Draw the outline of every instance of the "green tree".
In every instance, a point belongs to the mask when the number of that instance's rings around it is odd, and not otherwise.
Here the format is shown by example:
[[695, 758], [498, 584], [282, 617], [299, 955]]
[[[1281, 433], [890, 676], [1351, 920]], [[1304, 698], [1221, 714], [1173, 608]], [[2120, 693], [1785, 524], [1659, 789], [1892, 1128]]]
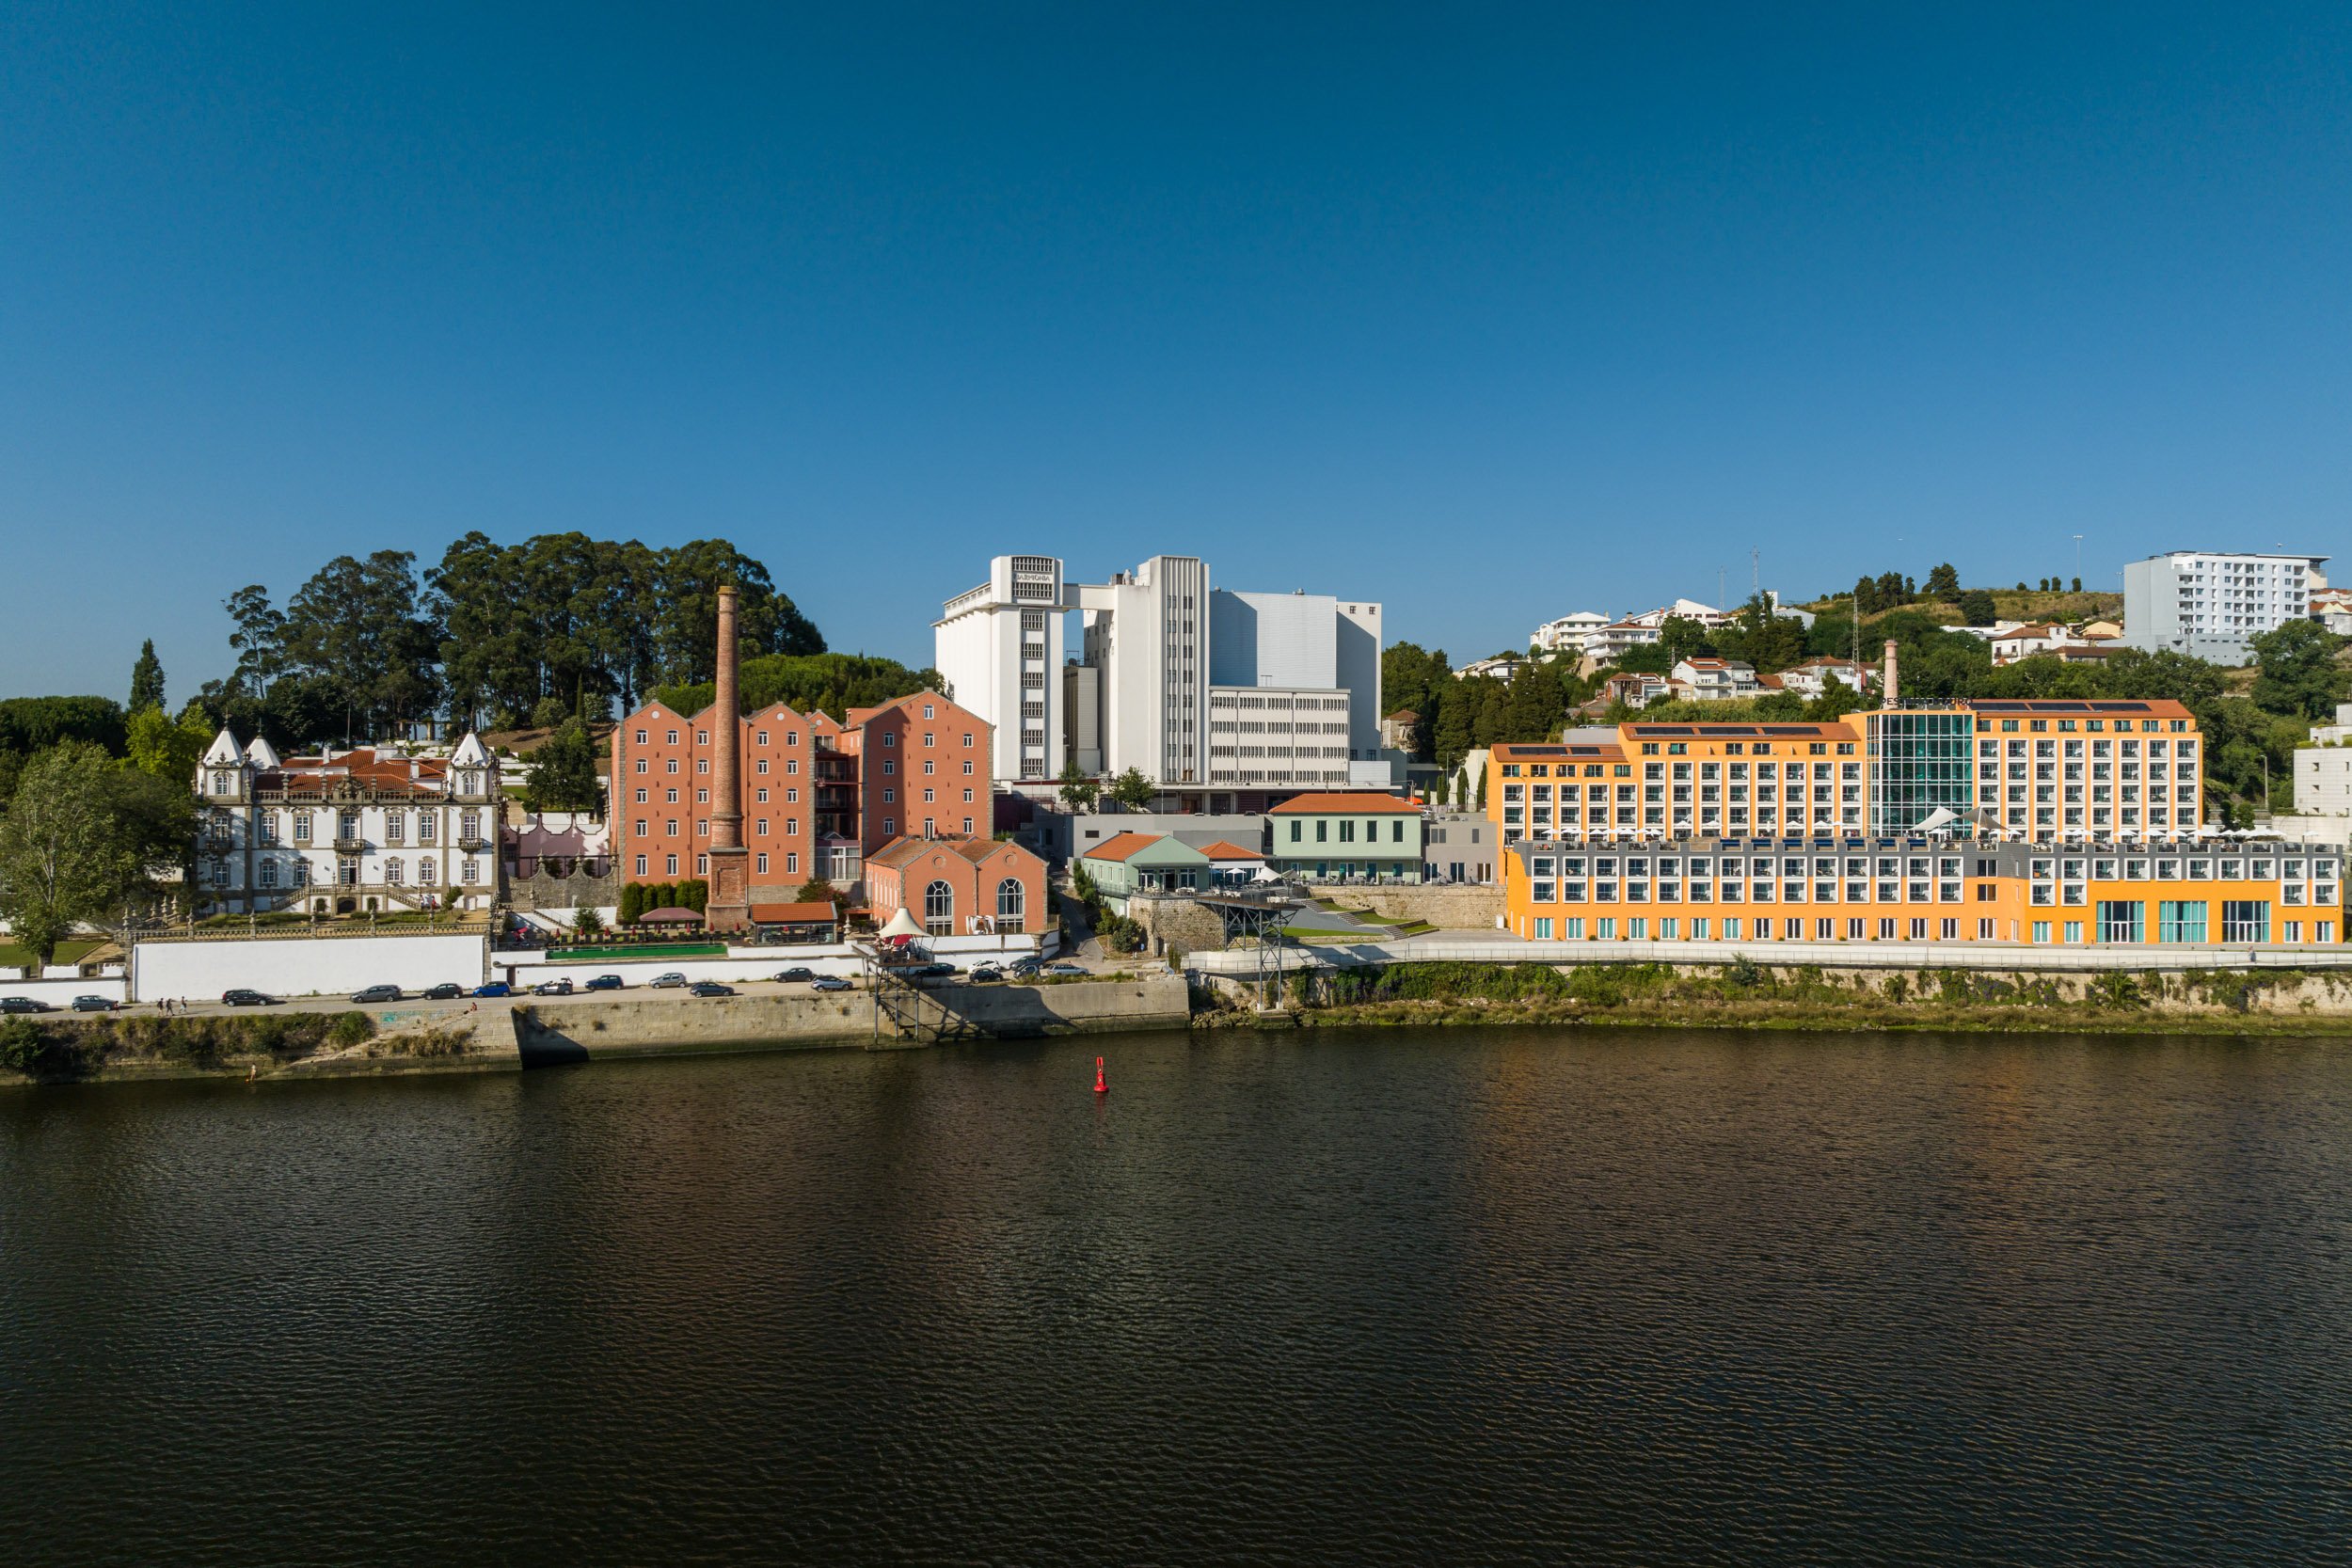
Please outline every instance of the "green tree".
[[1670, 615], [1661, 624], [1659, 643], [1665, 651], [1667, 667], [1689, 657], [1711, 656], [1715, 651], [1708, 628], [1694, 619]]
[[605, 935], [607, 929], [599, 910], [594, 905], [580, 905], [576, 908], [573, 924], [573, 929], [576, 935], [584, 940], [591, 940]]
[[2072, 592], [2078, 594], [2083, 592], [2083, 581], [2078, 576], [2072, 578]]
[[1058, 781], [1057, 794], [1065, 805], [1074, 813], [1091, 811], [1099, 799], [1100, 787], [1096, 782], [1087, 776], [1072, 762], [1066, 766]]
[[[811, 655], [777, 655], [747, 659], [739, 671], [739, 692], [744, 712], [755, 712], [781, 703], [803, 715], [822, 711], [837, 721], [845, 720], [850, 708], [873, 706], [927, 690], [948, 696], [946, 682], [934, 669], [913, 669], [891, 659], [872, 656], [821, 653]], [[715, 700], [715, 680], [687, 685], [664, 685], [650, 695], [684, 714], [699, 713]]]
[[1136, 768], [1130, 767], [1112, 781], [1105, 794], [1110, 801], [1131, 811], [1138, 811], [1148, 806], [1156, 793], [1154, 784]]
[[112, 700], [94, 696], [0, 699], [0, 752], [25, 756], [67, 740], [82, 740], [119, 756], [126, 744], [126, 716], [121, 706]]
[[619, 924], [625, 927], [632, 926], [646, 909], [644, 884], [629, 881], [623, 884], [619, 892], [616, 917]]
[[1556, 738], [1565, 718], [1565, 704], [1562, 689], [1551, 665], [1531, 661], [1521, 664], [1509, 682], [1506, 694], [1506, 726], [1509, 739], [1524, 742], [1539, 742]]
[[135, 711], [128, 721], [126, 750], [129, 765], [150, 775], [187, 787], [193, 778], [197, 765], [209, 746], [214, 731], [200, 706], [193, 702], [176, 723], [157, 705]]
[[1776, 614], [1771, 602], [1760, 594], [1752, 598], [1729, 626], [1718, 629], [1714, 635], [1719, 653], [1748, 663], [1759, 673], [1775, 673], [1803, 661], [1807, 652], [1807, 630], [1796, 618]]
[[1476, 712], [1470, 683], [1454, 678], [1450, 673], [1438, 696], [1433, 736], [1434, 758], [1442, 768], [1454, 769], [1472, 746]]
[[682, 906], [699, 913], [707, 911], [708, 888], [707, 880], [698, 878], [681, 882], [678, 886], [678, 895]]
[[342, 701], [345, 737], [388, 733], [405, 721], [432, 712], [438, 695], [437, 640], [433, 623], [422, 614], [410, 552], [379, 549], [363, 560], [339, 556], [312, 576], [290, 602], [282, 624], [287, 655], [295, 669], [327, 679]]
[[523, 794], [526, 806], [533, 812], [561, 811], [594, 812], [602, 809], [602, 780], [599, 750], [586, 724], [577, 718], [565, 721], [532, 756], [532, 773]]
[[1926, 594], [1928, 598], [1957, 603], [1963, 591], [1956, 568], [1948, 562], [1931, 569], [1926, 582]]
[[1997, 619], [1997, 608], [1994, 595], [1990, 592], [1980, 589], [1963, 591], [1958, 599], [1958, 608], [1964, 624], [1974, 626], [1992, 626]]
[[0, 912], [12, 922], [16, 941], [45, 966], [76, 923], [110, 920], [139, 895], [153, 891], [155, 877], [182, 863], [194, 829], [194, 802], [186, 781], [169, 782], [118, 765], [95, 745], [68, 741], [31, 757], [23, 769], [19, 791], [0, 827]]
[[165, 703], [165, 674], [151, 639], [144, 641], [132, 674], [130, 695], [125, 710], [134, 715], [150, 708], [160, 710]]
[[834, 906], [836, 913], [847, 901], [847, 895], [822, 877], [812, 877], [800, 887], [795, 895], [796, 901], [803, 903], [824, 902]]
[[245, 695], [261, 698], [285, 669], [284, 617], [273, 608], [266, 588], [256, 583], [237, 590], [223, 604], [237, 627], [228, 640], [238, 659], [231, 680]]
[[2250, 693], [2255, 705], [2269, 713], [2316, 720], [2330, 717], [2345, 685], [2333, 658], [2344, 641], [2315, 622], [2299, 618], [2249, 640], [2258, 671]]
[[1410, 710], [1418, 716], [1408, 753], [1414, 761], [1435, 760], [1438, 717], [1446, 692], [1454, 683], [1444, 650], [1427, 650], [1408, 641], [1391, 644], [1382, 651], [1382, 696], [1390, 713]]

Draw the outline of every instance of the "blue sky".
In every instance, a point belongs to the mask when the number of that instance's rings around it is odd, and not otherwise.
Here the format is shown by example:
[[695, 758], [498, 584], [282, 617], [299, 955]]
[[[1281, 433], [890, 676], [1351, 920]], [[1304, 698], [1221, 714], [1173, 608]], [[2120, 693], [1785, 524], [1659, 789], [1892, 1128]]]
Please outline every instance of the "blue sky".
[[1767, 583], [1799, 594], [1951, 558], [1973, 583], [2074, 571], [2111, 585], [2124, 558], [2186, 545], [2338, 551], [2348, 482], [2352, 8], [2261, 7], [1116, 7], [775, 8], [59, 6], [19, 0], [0, 24], [0, 531], [11, 591], [0, 626], [0, 694], [123, 689], [141, 637], [154, 637], [179, 699], [229, 665], [222, 596], [256, 579], [284, 595], [331, 554], [571, 528], [658, 543], [722, 533], [759, 555], [835, 646], [929, 661], [929, 618], [999, 550], [1048, 550], [1090, 578], [1160, 550], [1205, 554], [1223, 585], [1383, 599], [1391, 633], [1469, 657], [1518, 643], [1540, 618], [1739, 588], [1758, 547]]

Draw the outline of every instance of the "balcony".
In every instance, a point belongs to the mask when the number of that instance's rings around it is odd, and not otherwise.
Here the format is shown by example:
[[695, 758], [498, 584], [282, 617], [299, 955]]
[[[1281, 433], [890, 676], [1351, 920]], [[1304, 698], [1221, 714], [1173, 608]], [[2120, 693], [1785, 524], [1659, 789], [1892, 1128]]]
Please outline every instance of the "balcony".
[[492, 842], [477, 832], [472, 833], [461, 832], [457, 837], [456, 842], [461, 850], [469, 852], [481, 852], [492, 847]]

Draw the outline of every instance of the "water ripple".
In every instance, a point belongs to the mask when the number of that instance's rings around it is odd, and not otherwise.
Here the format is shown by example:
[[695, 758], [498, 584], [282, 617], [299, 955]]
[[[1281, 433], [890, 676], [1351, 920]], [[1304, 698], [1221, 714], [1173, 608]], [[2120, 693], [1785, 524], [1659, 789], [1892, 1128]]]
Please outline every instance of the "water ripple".
[[[2325, 1044], [1391, 1030], [1359, 1036], [1208, 1037], [596, 1066], [504, 1080], [65, 1089], [0, 1097], [0, 1535], [10, 1563], [2167, 1563], [2346, 1561], [2352, 1531], [2352, 1059]], [[1111, 1056], [1113, 1095], [1088, 1094], [1096, 1050]]]

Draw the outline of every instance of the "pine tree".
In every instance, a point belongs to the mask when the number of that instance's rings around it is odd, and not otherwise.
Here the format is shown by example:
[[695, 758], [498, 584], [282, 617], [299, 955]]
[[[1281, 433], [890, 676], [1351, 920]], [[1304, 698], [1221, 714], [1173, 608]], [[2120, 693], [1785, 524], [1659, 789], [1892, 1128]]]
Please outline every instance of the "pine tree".
[[145, 641], [133, 671], [127, 712], [134, 714], [151, 708], [161, 708], [165, 702], [165, 675], [151, 640]]

